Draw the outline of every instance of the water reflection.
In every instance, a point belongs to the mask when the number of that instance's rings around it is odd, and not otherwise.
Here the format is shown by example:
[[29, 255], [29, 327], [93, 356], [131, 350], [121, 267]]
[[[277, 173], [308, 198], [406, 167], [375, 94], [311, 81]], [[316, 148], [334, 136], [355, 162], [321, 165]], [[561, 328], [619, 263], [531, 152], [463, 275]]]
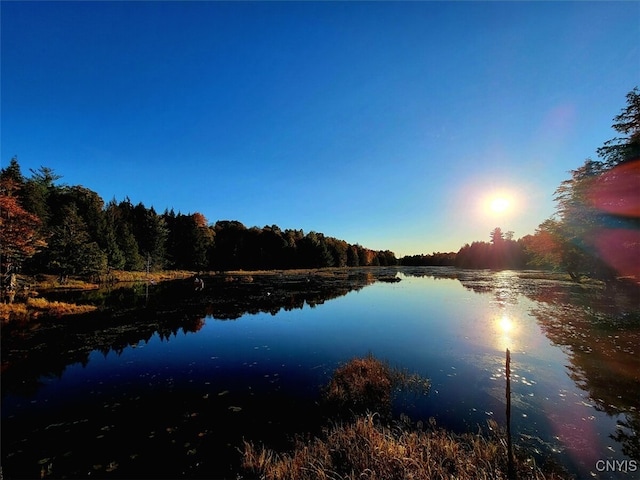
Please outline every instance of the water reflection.
[[249, 281], [221, 275], [207, 277], [205, 291], [194, 291], [192, 280], [182, 280], [154, 285], [136, 284], [130, 287], [122, 287], [78, 294], [68, 292], [49, 295], [52, 300], [69, 300], [101, 306], [101, 312], [61, 319], [41, 318], [27, 324], [12, 323], [2, 326], [2, 395], [13, 393], [29, 396], [35, 394], [42, 383], [41, 377], [61, 377], [67, 366], [78, 363], [86, 367], [92, 351], [99, 351], [105, 356], [112, 351], [119, 356], [126, 348], [148, 342], [156, 333], [162, 341], [168, 341], [180, 333], [196, 333], [202, 328], [206, 317], [222, 320], [234, 320], [250, 314], [268, 313], [275, 316], [279, 311], [311, 308], [375, 282], [378, 276], [367, 272], [325, 272], [320, 275], [275, 275], [251, 276]]
[[[6, 472], [22, 466], [55, 456], [54, 475], [86, 476], [85, 466], [94, 474], [104, 474], [113, 460], [119, 472], [158, 472], [158, 462], [167, 467], [166, 476], [204, 476], [202, 464], [213, 462], [210, 451], [223, 452], [218, 460], [232, 479], [237, 444], [243, 436], [261, 441], [314, 428], [318, 387], [338, 363], [370, 352], [433, 379], [433, 389], [428, 397], [405, 398], [401, 410], [417, 420], [434, 416], [443, 427], [476, 429], [490, 417], [503, 424], [505, 385], [504, 353], [507, 347], [512, 351], [513, 427], [519, 443], [526, 442], [543, 452], [562, 452], [587, 475], [599, 458], [640, 458], [638, 400], [640, 389], [640, 318], [637, 291], [611, 290], [580, 286], [537, 272], [494, 272], [419, 267], [338, 272], [324, 271], [314, 275], [208, 276], [203, 291], [195, 291], [191, 280], [150, 286], [148, 298], [143, 284], [136, 290], [117, 289], [91, 293], [82, 300], [100, 304], [101, 314], [29, 325], [5, 325], [2, 330], [3, 464]], [[396, 276], [403, 281], [371, 285], [376, 279]], [[161, 416], [152, 413], [159, 403], [163, 408]], [[95, 472], [90, 461], [102, 467]]]
[[[640, 461], [640, 414], [638, 410], [640, 394], [640, 316], [636, 293], [607, 290], [594, 290], [578, 294], [570, 290], [546, 289], [539, 292], [535, 297], [540, 303], [532, 312], [548, 338], [565, 351], [570, 362], [568, 369], [571, 379], [583, 390], [588, 393], [589, 402], [595, 410], [603, 412], [617, 419], [617, 429], [609, 433], [610, 437], [620, 443], [624, 454]], [[585, 441], [580, 438], [574, 438], [578, 446]], [[577, 447], [576, 455], [581, 453]]]
[[[570, 398], [567, 391], [559, 392], [560, 403], [546, 407], [545, 412], [555, 436], [561, 441], [575, 462], [584, 465], [594, 475], [593, 467], [603, 454], [595, 446], [602, 442], [600, 437], [603, 432], [620, 445], [611, 444], [608, 448], [612, 455], [621, 453], [632, 459], [640, 460], [640, 414], [638, 410], [640, 395], [640, 297], [637, 287], [621, 285], [610, 287], [589, 285], [585, 286], [531, 278], [525, 273], [510, 272], [510, 294], [503, 290], [503, 277], [506, 271], [486, 278], [465, 271], [458, 278], [463, 285], [474, 292], [492, 294], [499, 305], [508, 304], [510, 296], [521, 294], [536, 302], [528, 313], [536, 320], [542, 331], [554, 345], [559, 346], [567, 356], [567, 374], [579, 388], [587, 394], [586, 398]], [[499, 332], [500, 348], [517, 348], [515, 331], [517, 323], [504, 314], [495, 319]], [[588, 412], [588, 408], [605, 413], [616, 420], [615, 431], [601, 431], [594, 422], [596, 417]]]
[[[515, 399], [516, 404], [539, 408], [547, 420], [553, 435], [560, 443], [551, 447], [557, 451], [565, 449], [576, 465], [581, 465], [582, 471], [599, 478], [617, 478], [615, 473], [603, 474], [594, 470], [595, 462], [606, 456], [595, 446], [602, 444], [602, 436], [609, 437], [608, 454], [616, 458], [628, 457], [640, 461], [640, 337], [640, 292], [637, 286], [626, 284], [612, 286], [590, 285], [578, 285], [553, 276], [534, 272], [449, 270], [444, 276], [458, 280], [463, 287], [480, 295], [490, 295], [497, 310], [492, 322], [495, 334], [492, 338], [495, 348], [502, 352], [507, 348], [526, 355], [541, 346], [529, 344], [535, 336], [528, 326], [526, 332], [522, 331], [524, 319], [518, 317], [516, 305], [525, 297], [533, 302], [525, 313], [536, 321], [543, 334], [565, 354], [565, 372], [578, 388], [585, 392], [583, 396], [562, 388], [557, 392], [557, 402], [540, 402], [535, 399], [533, 390]], [[615, 420], [615, 429], [604, 429], [597, 421], [597, 415], [588, 411], [604, 413]], [[522, 376], [515, 374], [515, 381], [527, 386], [536, 386], [536, 382], [524, 377], [525, 371]], [[494, 379], [504, 378], [504, 370], [496, 365]], [[415, 276], [438, 275], [433, 270]], [[476, 332], [488, 343], [487, 334]]]
[[515, 340], [517, 337], [517, 324], [505, 313], [504, 313], [494, 321], [499, 332], [497, 350], [506, 351], [506, 349], [514, 350], [518, 347]]

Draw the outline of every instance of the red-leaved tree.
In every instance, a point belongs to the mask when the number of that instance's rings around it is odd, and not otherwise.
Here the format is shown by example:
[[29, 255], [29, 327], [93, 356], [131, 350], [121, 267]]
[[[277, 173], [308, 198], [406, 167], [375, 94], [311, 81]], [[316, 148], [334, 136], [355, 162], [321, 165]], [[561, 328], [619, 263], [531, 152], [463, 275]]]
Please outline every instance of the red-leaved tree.
[[11, 178], [0, 179], [0, 267], [3, 273], [18, 266], [27, 258], [31, 257], [40, 249], [47, 245], [38, 230], [40, 219], [36, 216], [26, 211], [19, 203], [16, 193], [19, 187]]

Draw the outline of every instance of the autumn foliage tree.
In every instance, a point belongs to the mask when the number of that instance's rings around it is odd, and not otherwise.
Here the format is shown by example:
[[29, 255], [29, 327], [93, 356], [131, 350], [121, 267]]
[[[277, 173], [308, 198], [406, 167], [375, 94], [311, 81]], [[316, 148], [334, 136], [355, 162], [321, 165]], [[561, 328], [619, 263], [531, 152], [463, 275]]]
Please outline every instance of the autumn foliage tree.
[[0, 261], [2, 273], [12, 270], [18, 269], [24, 260], [31, 257], [39, 250], [45, 247], [46, 243], [40, 234], [38, 228], [41, 222], [37, 216], [26, 211], [20, 204], [17, 194], [20, 187], [15, 180], [5, 175], [0, 178]]

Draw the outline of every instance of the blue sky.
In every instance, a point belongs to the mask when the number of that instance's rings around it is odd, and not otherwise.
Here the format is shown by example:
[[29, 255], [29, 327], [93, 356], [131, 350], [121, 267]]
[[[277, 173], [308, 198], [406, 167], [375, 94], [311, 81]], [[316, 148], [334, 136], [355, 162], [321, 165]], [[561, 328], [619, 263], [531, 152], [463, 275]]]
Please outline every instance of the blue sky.
[[[553, 190], [614, 134], [611, 119], [625, 107], [625, 95], [640, 83], [640, 2], [198, 2], [1, 2], [1, 165], [17, 156], [25, 174], [44, 165], [63, 176], [61, 183], [87, 186], [107, 200], [129, 198], [161, 212], [168, 208], [185, 213], [202, 212], [209, 221], [236, 219], [248, 226], [270, 225], [316, 231], [375, 249], [389, 249], [400, 255], [458, 250], [463, 244], [488, 239], [494, 226], [515, 232], [515, 239], [530, 233], [554, 212]], [[499, 192], [512, 198], [512, 208], [503, 214], [489, 214], [485, 202]]]

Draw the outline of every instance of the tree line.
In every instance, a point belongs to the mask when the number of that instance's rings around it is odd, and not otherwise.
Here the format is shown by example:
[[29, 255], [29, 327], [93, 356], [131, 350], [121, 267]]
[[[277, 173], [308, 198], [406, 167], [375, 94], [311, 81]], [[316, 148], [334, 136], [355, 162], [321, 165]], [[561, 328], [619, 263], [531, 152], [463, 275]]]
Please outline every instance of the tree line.
[[533, 266], [532, 257], [528, 253], [524, 239], [513, 240], [513, 232], [504, 232], [500, 227], [496, 227], [489, 234], [490, 241], [475, 241], [470, 244], [466, 244], [456, 252], [435, 252], [429, 255], [416, 255], [401, 257], [400, 265], [415, 266], [454, 266], [459, 268], [480, 269], [520, 269]]
[[32, 171], [28, 178], [23, 175], [17, 158], [13, 158], [7, 167], [0, 171], [0, 249], [2, 272], [17, 271], [89, 276], [102, 275], [110, 270], [178, 269], [196, 271], [212, 271], [276, 269], [395, 265], [397, 261], [394, 252], [373, 250], [316, 232], [291, 229], [282, 230], [277, 225], [247, 228], [239, 221], [219, 221], [211, 225], [202, 213], [186, 214], [167, 209], [161, 214], [141, 203], [133, 205], [128, 197], [119, 202], [114, 199], [106, 203], [97, 193], [83, 186], [72, 186], [56, 183], [61, 177], [45, 166]]

